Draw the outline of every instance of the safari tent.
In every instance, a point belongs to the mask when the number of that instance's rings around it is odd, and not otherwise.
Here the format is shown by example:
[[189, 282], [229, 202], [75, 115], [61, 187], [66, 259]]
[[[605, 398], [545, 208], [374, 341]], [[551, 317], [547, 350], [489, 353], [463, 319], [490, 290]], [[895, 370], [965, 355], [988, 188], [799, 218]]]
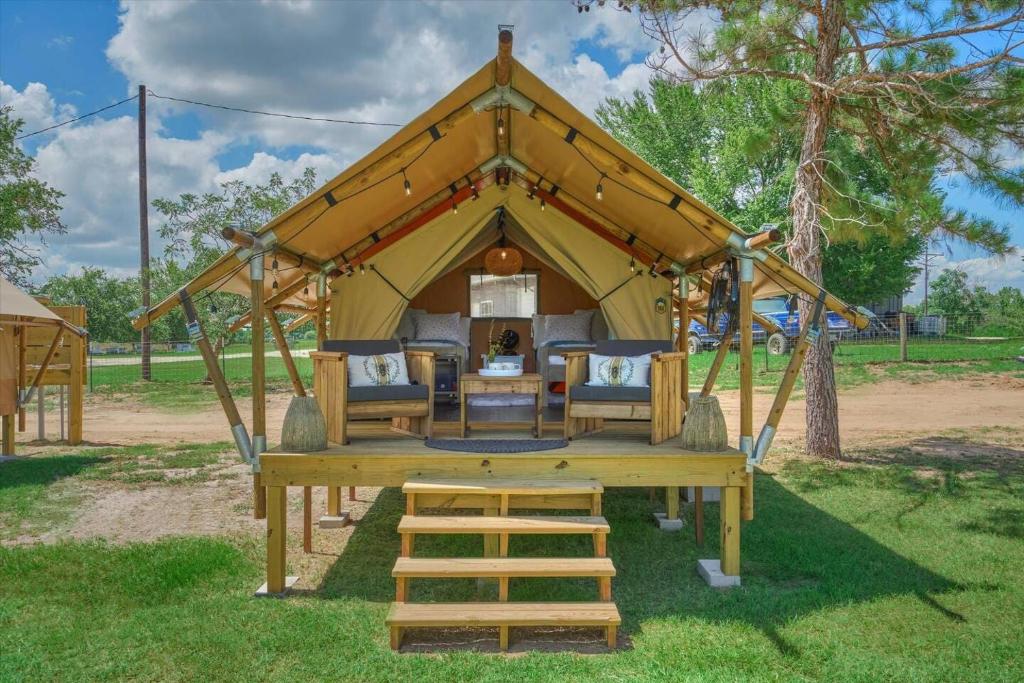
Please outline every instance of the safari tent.
[[50, 385], [70, 385], [70, 441], [73, 445], [81, 441], [82, 433], [85, 350], [84, 339], [85, 308], [80, 306], [49, 308], [0, 276], [0, 420], [3, 430], [1, 455], [14, 455], [16, 417], [19, 431], [25, 430], [25, 408], [39, 387]]
[[[199, 277], [133, 321], [140, 330], [180, 304], [206, 359], [240, 451], [253, 466], [257, 516], [268, 514], [267, 593], [281, 593], [290, 585], [285, 570], [285, 493], [292, 486], [311, 486], [329, 486], [328, 517], [339, 517], [341, 486], [405, 486], [410, 521], [402, 520], [403, 556], [396, 565], [397, 602], [389, 623], [396, 646], [403, 628], [430, 621], [407, 603], [404, 584], [410, 576], [456, 575], [448, 566], [408, 571], [415, 534], [439, 531], [416, 520], [419, 509], [460, 501], [503, 519], [534, 496], [547, 507], [585, 507], [596, 525], [603, 487], [646, 486], [666, 489], [666, 520], [678, 519], [679, 487], [721, 487], [721, 557], [700, 570], [710, 582], [738, 582], [740, 520], [753, 517], [753, 468], [764, 456], [824, 307], [863, 328], [867, 319], [800, 275], [769, 249], [779, 233], [746, 234], [628, 150], [512, 57], [512, 33], [500, 32], [497, 55], [436, 104], [318, 190], [252, 234], [228, 227], [224, 234], [237, 244]], [[567, 405], [563, 425], [547, 421], [547, 433], [573, 438], [562, 449], [486, 454], [436, 448], [388, 429], [421, 436], [455, 430], [440, 423], [430, 430], [434, 411], [407, 400], [391, 422], [368, 421], [354, 438], [331, 427], [336, 413], [345, 411], [345, 353], [329, 353], [332, 341], [405, 339], [399, 332], [408, 309], [472, 316], [466, 296], [474, 272], [483, 272], [486, 250], [506, 243], [539, 274], [538, 314], [571, 314], [578, 309], [599, 309], [610, 340], [672, 342], [674, 328], [686, 330], [691, 308], [706, 311], [716, 274], [733, 268], [741, 362], [741, 415], [733, 444], [710, 452], [683, 449], [678, 436], [690, 400], [688, 357], [683, 343], [651, 366], [663, 387], [647, 408], [619, 400], [572, 418]], [[267, 447], [263, 370], [265, 319], [279, 342], [284, 337], [275, 312], [296, 313], [316, 320], [319, 351], [315, 356], [314, 391], [332, 437], [327, 449], [307, 454]], [[751, 300], [785, 293], [815, 303], [757, 444], [753, 430]], [[253, 339], [253, 410], [251, 439], [224, 381], [194, 309], [193, 297], [217, 289], [250, 298]], [[508, 535], [527, 531], [510, 521], [466, 528], [484, 535], [487, 555], [506, 555]], [[463, 606], [449, 621], [501, 627], [504, 639], [515, 615], [490, 607], [467, 611]], [[604, 429], [604, 421], [638, 417], [656, 423], [649, 431]], [[532, 617], [538, 623], [581, 623], [562, 612], [536, 607]], [[486, 315], [471, 320], [471, 358], [487, 335]], [[485, 570], [506, 587], [509, 576], [532, 575], [510, 565]], [[279, 343], [298, 396], [307, 393], [285, 346]], [[566, 383], [578, 367], [585, 376], [586, 350], [579, 361], [566, 352]], [[595, 607], [596, 620], [614, 637], [614, 615]], [[610, 573], [598, 573], [603, 603], [610, 602]], [[604, 559], [603, 528], [587, 527], [595, 535], [595, 554]], [[709, 393], [725, 354], [719, 352], [705, 386]], [[522, 337], [534, 334], [529, 320], [515, 321]], [[547, 435], [538, 418], [536, 437]]]

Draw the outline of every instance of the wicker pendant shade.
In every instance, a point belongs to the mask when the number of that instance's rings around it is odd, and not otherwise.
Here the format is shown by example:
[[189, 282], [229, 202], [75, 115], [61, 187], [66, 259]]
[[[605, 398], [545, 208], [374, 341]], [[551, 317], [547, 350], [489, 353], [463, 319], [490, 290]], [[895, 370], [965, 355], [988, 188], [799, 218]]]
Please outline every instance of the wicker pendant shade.
[[507, 276], [517, 274], [521, 272], [523, 265], [523, 259], [521, 253], [513, 247], [507, 246], [498, 246], [489, 250], [485, 256], [484, 262], [487, 272], [493, 275], [500, 276]]

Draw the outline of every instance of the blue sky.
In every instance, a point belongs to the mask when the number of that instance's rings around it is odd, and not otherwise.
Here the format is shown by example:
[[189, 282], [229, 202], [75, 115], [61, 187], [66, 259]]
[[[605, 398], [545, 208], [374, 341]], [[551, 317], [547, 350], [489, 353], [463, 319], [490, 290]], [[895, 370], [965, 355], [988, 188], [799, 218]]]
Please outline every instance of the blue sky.
[[[13, 102], [30, 130], [122, 100], [142, 81], [157, 93], [270, 110], [404, 122], [429, 105], [493, 55], [494, 30], [500, 22], [517, 24], [517, 56], [588, 114], [607, 95], [622, 96], [644, 85], [650, 74], [642, 61], [652, 46], [628, 14], [598, 10], [578, 17], [568, 2], [510, 5], [502, 3], [447, 3], [430, 8], [406, 3], [335, 4], [306, 6], [157, 3], [120, 7], [116, 2], [30, 2], [0, 1], [0, 74], [5, 104]], [[269, 172], [297, 173], [303, 165], [313, 165], [323, 177], [339, 170], [380, 142], [387, 129], [368, 130], [322, 124], [301, 125], [242, 114], [223, 114], [151, 100], [151, 196], [171, 196], [184, 191], [209, 191], [228, 178], [258, 180]], [[25, 141], [25, 150], [38, 155], [41, 175], [67, 193], [65, 218], [71, 233], [50, 245], [46, 272], [60, 272], [91, 263], [130, 273], [136, 260], [134, 176], [134, 101], [69, 128]], [[1019, 214], [954, 183], [949, 189], [949, 204], [1012, 226], [1014, 244], [1024, 245], [1024, 222]], [[394, 36], [395, 44], [421, 45], [432, 64], [449, 65], [444, 78], [424, 78], [422, 65], [404, 63], [404, 53], [369, 40], [374, 27]], [[996, 285], [1004, 269], [976, 249], [949, 244], [948, 261], [977, 265], [979, 281]], [[333, 63], [345, 74], [323, 72], [323, 65]], [[1015, 282], [1011, 264], [1005, 278]]]

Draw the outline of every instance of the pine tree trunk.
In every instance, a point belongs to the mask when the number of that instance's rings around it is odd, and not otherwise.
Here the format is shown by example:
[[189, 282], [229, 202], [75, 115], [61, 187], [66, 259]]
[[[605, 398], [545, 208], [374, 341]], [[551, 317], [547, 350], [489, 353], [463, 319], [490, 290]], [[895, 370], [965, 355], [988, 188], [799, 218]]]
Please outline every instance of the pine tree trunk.
[[[788, 248], [790, 262], [796, 270], [813, 282], [822, 284], [821, 225], [820, 204], [824, 172], [824, 152], [834, 101], [825, 88], [812, 86], [799, 162], [791, 205], [793, 224], [793, 236]], [[841, 454], [838, 418], [838, 407], [832, 355], [826, 330], [817, 343], [809, 348], [803, 367], [806, 398], [806, 448], [810, 455], [826, 458], [839, 458]], [[841, 27], [845, 18], [845, 8], [842, 0], [833, 0], [826, 5], [819, 26], [819, 42], [816, 56], [815, 79], [819, 84], [833, 81], [840, 42]], [[812, 315], [812, 303], [803, 297], [799, 305], [800, 320], [806, 320]]]

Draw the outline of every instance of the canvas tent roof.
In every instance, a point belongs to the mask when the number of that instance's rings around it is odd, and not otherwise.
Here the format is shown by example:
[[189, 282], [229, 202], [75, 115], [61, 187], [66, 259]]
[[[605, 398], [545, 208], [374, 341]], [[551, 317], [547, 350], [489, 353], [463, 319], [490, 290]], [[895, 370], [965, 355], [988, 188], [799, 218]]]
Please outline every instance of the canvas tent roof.
[[[303, 291], [305, 282], [319, 273], [371, 264], [399, 241], [438, 221], [465, 228], [472, 220], [465, 210], [474, 188], [489, 205], [507, 204], [521, 224], [538, 225], [537, 202], [527, 200], [530, 188], [547, 201], [546, 223], [557, 213], [573, 229], [598, 235], [621, 252], [621, 271], [627, 271], [630, 259], [680, 273], [686, 265], [741, 244], [747, 235], [628, 150], [519, 63], [512, 60], [509, 86], [497, 86], [500, 54], [438, 102], [358, 162], [263, 227], [258, 234], [265, 246], [273, 243], [283, 264], [275, 292], [269, 274], [264, 284], [264, 298], [272, 303], [313, 307], [316, 287]], [[770, 251], [757, 251], [754, 294], [760, 297], [788, 292], [815, 296], [819, 290]], [[249, 249], [236, 247], [186, 287], [190, 295], [211, 288], [249, 295]], [[176, 294], [134, 321], [139, 329], [177, 305]], [[863, 327], [867, 319], [831, 295], [825, 305]], [[488, 189], [496, 183], [495, 168], [506, 187], [492, 200]], [[585, 274], [593, 270], [586, 254], [579, 254], [579, 270]], [[454, 241], [465, 231], [458, 230], [444, 234]], [[458, 222], [453, 220], [452, 204], [459, 204]], [[603, 198], [594, 196], [597, 183], [603, 186]], [[273, 257], [269, 251], [264, 258], [268, 268]], [[504, 135], [497, 133], [500, 118]]]
[[35, 299], [2, 277], [0, 277], [0, 318], [19, 318], [37, 322], [52, 321], [58, 325], [62, 320], [59, 316], [41, 304]]

